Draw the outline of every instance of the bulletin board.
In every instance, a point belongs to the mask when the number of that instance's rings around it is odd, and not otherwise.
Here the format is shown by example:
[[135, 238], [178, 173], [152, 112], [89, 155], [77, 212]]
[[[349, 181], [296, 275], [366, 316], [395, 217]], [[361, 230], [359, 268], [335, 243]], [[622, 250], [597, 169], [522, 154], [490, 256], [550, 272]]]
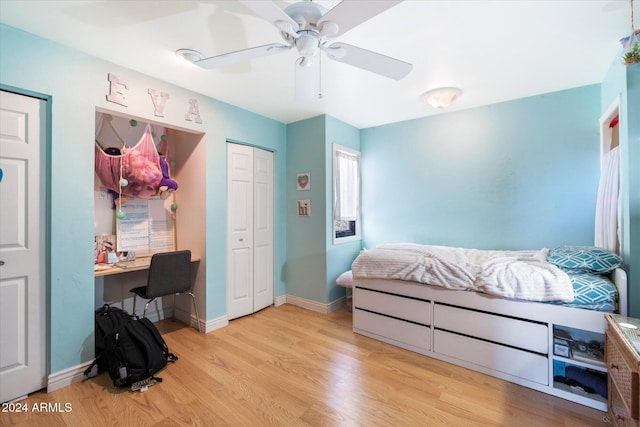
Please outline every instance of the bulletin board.
[[164, 200], [160, 198], [144, 199], [131, 198], [121, 209], [125, 218], [116, 220], [117, 238], [117, 251], [135, 251], [136, 256], [149, 256], [155, 253], [175, 250], [175, 214], [171, 211], [172, 197]]

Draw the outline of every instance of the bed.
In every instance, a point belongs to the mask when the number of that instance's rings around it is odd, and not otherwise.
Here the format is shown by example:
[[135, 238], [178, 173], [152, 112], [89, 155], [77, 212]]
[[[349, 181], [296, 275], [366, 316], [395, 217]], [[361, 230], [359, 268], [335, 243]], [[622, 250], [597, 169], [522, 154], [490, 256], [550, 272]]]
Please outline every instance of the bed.
[[392, 244], [362, 252], [352, 265], [353, 287], [353, 328], [354, 332], [409, 350], [605, 411], [607, 407], [606, 372], [604, 350], [605, 312], [616, 312], [626, 315], [626, 274], [620, 267], [623, 261], [615, 254], [598, 248], [569, 246], [533, 251], [483, 251], [412, 244]]

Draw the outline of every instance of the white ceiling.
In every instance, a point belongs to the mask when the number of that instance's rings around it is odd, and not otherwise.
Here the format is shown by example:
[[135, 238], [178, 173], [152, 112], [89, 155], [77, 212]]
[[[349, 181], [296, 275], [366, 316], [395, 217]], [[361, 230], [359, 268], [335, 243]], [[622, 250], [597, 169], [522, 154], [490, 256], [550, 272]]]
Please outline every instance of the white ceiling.
[[[293, 90], [295, 50], [216, 70], [206, 70], [178, 59], [174, 52], [182, 47], [197, 50], [207, 57], [269, 43], [283, 43], [279, 31], [238, 2], [213, 0], [153, 1], [82, 0], [78, 1], [0, 0], [0, 22], [55, 41], [123, 66], [285, 123], [289, 123], [325, 113], [359, 128], [363, 128], [441, 113], [421, 102], [421, 94], [434, 87], [454, 85], [463, 89], [463, 95], [448, 111], [463, 109], [601, 82], [620, 47], [619, 40], [631, 32], [629, 0], [564, 0], [466, 1], [406, 0], [341, 36], [337, 40], [403, 60], [415, 66], [404, 80], [396, 81], [322, 57], [322, 99], [296, 103]], [[317, 0], [328, 10], [340, 2], [333, 0]], [[294, 1], [275, 1], [282, 9]], [[369, 1], [360, 1], [365, 8]]]

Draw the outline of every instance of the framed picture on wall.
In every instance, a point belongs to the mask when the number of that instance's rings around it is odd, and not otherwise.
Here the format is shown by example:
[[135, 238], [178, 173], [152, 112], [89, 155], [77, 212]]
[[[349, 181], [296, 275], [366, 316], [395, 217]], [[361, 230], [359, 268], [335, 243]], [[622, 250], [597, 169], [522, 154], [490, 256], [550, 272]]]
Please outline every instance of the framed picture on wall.
[[299, 191], [303, 191], [310, 190], [310, 173], [299, 173], [301, 174], [297, 174], [297, 190]]
[[311, 215], [310, 208], [310, 200], [298, 200], [297, 203], [297, 215], [300, 216], [305, 216], [309, 217]]
[[115, 251], [116, 247], [116, 235], [111, 235], [103, 234], [94, 236], [94, 264], [99, 264], [114, 263], [109, 261], [109, 254], [114, 254], [110, 256], [112, 257], [117, 256]]

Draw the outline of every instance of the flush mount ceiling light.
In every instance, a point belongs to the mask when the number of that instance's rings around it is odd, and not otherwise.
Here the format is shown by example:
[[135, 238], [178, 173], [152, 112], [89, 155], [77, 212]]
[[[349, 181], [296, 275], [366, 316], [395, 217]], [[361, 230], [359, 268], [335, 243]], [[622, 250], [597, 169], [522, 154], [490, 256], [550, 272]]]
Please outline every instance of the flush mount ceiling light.
[[193, 63], [200, 60], [204, 58], [204, 55], [197, 51], [190, 49], [178, 49], [175, 53], [178, 57], [182, 59], [191, 63]]
[[462, 93], [461, 89], [454, 87], [442, 87], [427, 91], [422, 97], [427, 104], [434, 108], [441, 109], [445, 108], [452, 104]]

